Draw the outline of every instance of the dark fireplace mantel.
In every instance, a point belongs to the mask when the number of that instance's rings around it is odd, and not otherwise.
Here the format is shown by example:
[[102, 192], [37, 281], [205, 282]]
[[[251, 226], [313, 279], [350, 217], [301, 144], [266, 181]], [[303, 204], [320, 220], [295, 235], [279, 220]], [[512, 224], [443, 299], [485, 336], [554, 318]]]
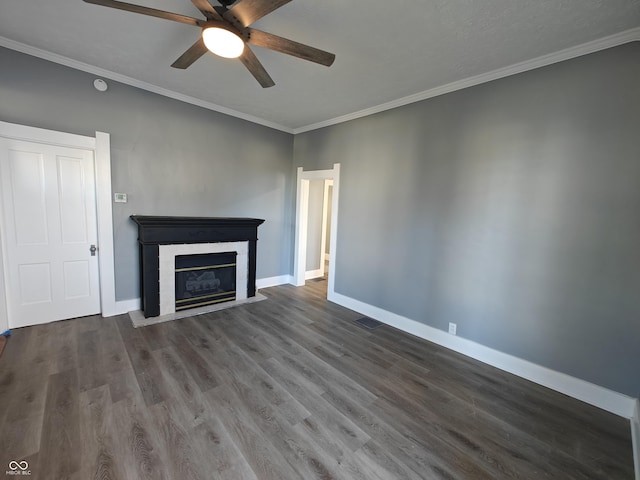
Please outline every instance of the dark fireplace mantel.
[[138, 225], [138, 240], [140, 252], [141, 291], [142, 309], [146, 318], [160, 315], [159, 282], [159, 245], [202, 243], [235, 242], [248, 241], [248, 274], [247, 297], [255, 297], [257, 227], [263, 223], [264, 219], [246, 218], [182, 217], [133, 215], [129, 217]]

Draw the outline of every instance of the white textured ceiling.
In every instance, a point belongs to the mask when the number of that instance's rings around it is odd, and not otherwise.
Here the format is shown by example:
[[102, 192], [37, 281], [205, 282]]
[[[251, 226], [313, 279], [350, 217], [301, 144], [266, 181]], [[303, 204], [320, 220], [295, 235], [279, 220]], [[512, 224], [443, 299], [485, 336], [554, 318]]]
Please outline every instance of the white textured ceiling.
[[[113, 77], [125, 76], [214, 106], [218, 106], [294, 131], [478, 75], [619, 33], [640, 26], [640, 0], [398, 0], [393, 2], [376, 0], [294, 0], [257, 22], [254, 27], [335, 53], [337, 61], [329, 68], [255, 47], [254, 51], [276, 83], [274, 87], [263, 90], [238, 60], [223, 59], [208, 53], [185, 71], [170, 68], [171, 63], [198, 38], [199, 30], [190, 26], [84, 3], [80, 0], [0, 0], [0, 43], [14, 48], [29, 46], [114, 73]], [[201, 18], [189, 0], [131, 0], [138, 4]]]

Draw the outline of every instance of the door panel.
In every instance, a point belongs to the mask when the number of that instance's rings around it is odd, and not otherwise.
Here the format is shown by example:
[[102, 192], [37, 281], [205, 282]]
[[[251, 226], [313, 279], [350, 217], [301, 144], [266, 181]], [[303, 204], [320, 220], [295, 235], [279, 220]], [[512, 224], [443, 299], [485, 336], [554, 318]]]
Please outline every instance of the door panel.
[[91, 256], [90, 246], [97, 243], [94, 165], [91, 151], [0, 138], [0, 178], [2, 193], [3, 230], [6, 250], [5, 275], [7, 282], [9, 326], [13, 328], [98, 313], [100, 309], [98, 264], [97, 256]]
[[11, 198], [14, 211], [13, 220], [17, 246], [36, 245], [48, 245], [48, 233], [45, 192], [44, 163], [43, 155], [39, 153], [16, 150], [9, 150], [8, 155], [11, 182], [7, 188], [12, 194]]
[[41, 263], [39, 264], [18, 264], [19, 280], [19, 296], [22, 305], [29, 305], [45, 303], [51, 303], [52, 299], [50, 263]]
[[84, 171], [81, 159], [65, 157], [58, 157], [58, 168], [59, 190], [61, 217], [61, 224], [62, 240], [63, 244], [86, 244], [88, 240], [87, 237], [87, 219], [85, 195], [83, 188], [85, 183], [83, 176]]

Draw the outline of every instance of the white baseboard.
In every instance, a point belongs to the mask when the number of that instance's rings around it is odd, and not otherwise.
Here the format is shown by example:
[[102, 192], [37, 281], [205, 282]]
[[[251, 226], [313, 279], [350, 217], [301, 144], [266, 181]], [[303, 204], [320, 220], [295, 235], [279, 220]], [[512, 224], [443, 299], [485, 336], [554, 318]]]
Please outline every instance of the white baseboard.
[[635, 476], [636, 480], [640, 480], [640, 399], [636, 399], [635, 404], [634, 413], [631, 419], [632, 441], [633, 455], [634, 459], [635, 471]]
[[547, 368], [496, 350], [458, 336], [451, 335], [446, 332], [335, 292], [329, 295], [329, 300], [411, 334], [430, 341], [490, 365], [557, 391], [610, 412], [626, 418], [632, 418], [636, 402], [633, 398], [580, 379]]
[[313, 279], [318, 278], [324, 276], [324, 269], [320, 268], [321, 269], [306, 271], [305, 274], [305, 280]]
[[269, 277], [256, 280], [256, 285], [257, 289], [267, 288], [270, 287], [292, 283], [292, 275], [281, 275], [279, 276]]

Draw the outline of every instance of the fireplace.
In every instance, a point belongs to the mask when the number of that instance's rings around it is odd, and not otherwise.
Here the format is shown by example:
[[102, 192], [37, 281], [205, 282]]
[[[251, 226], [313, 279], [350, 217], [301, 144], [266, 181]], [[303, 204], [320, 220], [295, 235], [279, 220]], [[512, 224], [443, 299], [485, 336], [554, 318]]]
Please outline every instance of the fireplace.
[[131, 215], [132, 220], [138, 224], [138, 240], [140, 252], [140, 275], [142, 310], [145, 318], [171, 314], [179, 311], [236, 300], [242, 300], [255, 296], [257, 228], [265, 220], [249, 218], [168, 217]]
[[236, 260], [237, 252], [188, 255], [180, 255], [175, 257], [175, 311], [215, 304], [236, 299]]

